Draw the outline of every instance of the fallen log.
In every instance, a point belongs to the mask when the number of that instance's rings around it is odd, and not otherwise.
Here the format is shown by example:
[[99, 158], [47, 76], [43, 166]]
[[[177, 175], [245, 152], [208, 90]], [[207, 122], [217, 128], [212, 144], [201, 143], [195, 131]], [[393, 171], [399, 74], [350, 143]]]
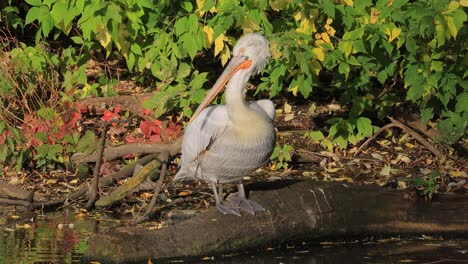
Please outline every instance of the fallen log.
[[142, 227], [126, 227], [113, 229], [101, 234], [95, 234], [90, 238], [85, 258], [87, 260], [111, 261], [116, 263], [149, 261], [148, 260], [214, 255], [237, 252], [287, 241], [321, 239], [332, 237], [355, 236], [373, 234], [391, 235], [418, 234], [444, 234], [459, 235], [468, 233], [468, 210], [465, 210], [468, 200], [466, 195], [444, 195], [442, 200], [431, 202], [412, 198], [403, 191], [383, 189], [372, 185], [353, 185], [338, 183], [325, 183], [313, 181], [288, 181], [284, 180], [249, 186], [251, 198], [266, 208], [267, 212], [260, 212], [253, 216], [244, 213], [241, 217], [230, 215], [223, 215], [213, 208], [190, 219], [169, 227], [153, 231]]

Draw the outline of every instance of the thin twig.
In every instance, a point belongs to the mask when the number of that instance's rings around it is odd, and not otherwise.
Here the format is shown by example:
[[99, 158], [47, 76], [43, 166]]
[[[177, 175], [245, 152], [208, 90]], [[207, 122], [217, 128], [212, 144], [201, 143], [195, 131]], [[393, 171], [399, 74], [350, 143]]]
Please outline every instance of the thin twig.
[[393, 123], [389, 123], [381, 128], [376, 132], [375, 132], [373, 136], [372, 136], [363, 143], [354, 154], [353, 157], [356, 157], [361, 151], [364, 148], [372, 141], [381, 133], [386, 130], [392, 127], [397, 126]]
[[[138, 160], [131, 165], [127, 166], [116, 172], [105, 176], [100, 179], [101, 188], [109, 185], [116, 180], [126, 177], [131, 175], [136, 165], [139, 164], [143, 166], [158, 156], [155, 154], [150, 154]], [[34, 209], [43, 208], [49, 208], [59, 206], [69, 200], [75, 200], [87, 193], [89, 189], [89, 185], [86, 183], [81, 185], [80, 189], [66, 196], [58, 199], [46, 202], [36, 202], [32, 205]]]
[[415, 139], [424, 146], [436, 156], [440, 160], [444, 158], [444, 154], [438, 150], [426, 140], [419, 134], [415, 131], [401, 122], [391, 117], [388, 117], [391, 121], [396, 126], [400, 128], [408, 133]]
[[101, 135], [100, 143], [97, 150], [97, 154], [99, 158], [97, 159], [94, 170], [92, 183], [90, 188], [89, 193], [88, 201], [86, 205], [86, 209], [89, 210], [93, 207], [95, 202], [97, 198], [97, 196], [99, 181], [100, 167], [103, 160], [103, 154], [105, 146], [107, 132], [111, 124], [112, 123], [106, 122], [103, 127], [103, 129]]
[[392, 127], [397, 127], [405, 131], [409, 134], [416, 140], [430, 151], [439, 159], [443, 159], [444, 158], [444, 154], [438, 150], [426, 140], [418, 133], [414, 130], [401, 122], [389, 116], [388, 118], [391, 122], [378, 130], [376, 133], [362, 144], [354, 154], [354, 156], [358, 155], [363, 148], [365, 147], [372, 141], [381, 133], [386, 130]]
[[136, 223], [140, 223], [148, 219], [151, 215], [152, 210], [156, 204], [164, 181], [167, 169], [169, 157], [169, 153], [170, 152], [166, 151], [162, 153], [161, 154], [159, 158], [161, 161], [161, 166], [160, 175], [157, 183], [154, 188], [154, 193], [152, 199], [148, 205], [145, 214], [141, 217], [135, 220], [134, 222]]

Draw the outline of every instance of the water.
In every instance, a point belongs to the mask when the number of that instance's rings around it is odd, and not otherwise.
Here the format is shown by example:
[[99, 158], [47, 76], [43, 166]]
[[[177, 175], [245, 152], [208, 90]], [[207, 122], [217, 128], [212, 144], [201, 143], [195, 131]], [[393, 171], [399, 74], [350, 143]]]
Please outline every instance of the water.
[[[468, 263], [468, 238], [445, 239], [425, 237], [413, 237], [402, 239], [373, 239], [369, 242], [351, 240], [344, 243], [336, 243], [300, 242], [293, 244], [287, 244], [277, 248], [265, 247], [256, 252], [245, 252], [241, 254], [226, 256], [210, 256], [181, 260], [187, 263], [216, 263], [239, 264], [288, 263], [415, 263]], [[83, 263], [82, 256], [86, 250], [88, 237], [98, 226], [106, 228], [114, 223], [87, 217], [80, 214], [52, 214], [40, 218], [34, 223], [21, 224], [15, 227], [3, 228], [0, 232], [0, 263], [36, 263]], [[152, 263], [160, 263], [158, 260]]]
[[87, 241], [95, 221], [90, 219], [79, 219], [72, 215], [61, 215], [57, 214], [38, 218], [37, 222], [27, 222], [23, 224], [18, 224], [14, 227], [4, 228], [0, 231], [0, 263], [81, 263], [82, 256], [86, 249]]

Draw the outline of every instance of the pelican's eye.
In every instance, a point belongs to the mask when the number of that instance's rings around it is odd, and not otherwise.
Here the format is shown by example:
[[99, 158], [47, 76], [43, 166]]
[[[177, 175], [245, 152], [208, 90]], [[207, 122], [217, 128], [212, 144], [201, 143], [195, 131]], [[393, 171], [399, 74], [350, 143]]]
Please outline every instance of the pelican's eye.
[[245, 51], [245, 48], [240, 48], [239, 51], [239, 55], [244, 55]]

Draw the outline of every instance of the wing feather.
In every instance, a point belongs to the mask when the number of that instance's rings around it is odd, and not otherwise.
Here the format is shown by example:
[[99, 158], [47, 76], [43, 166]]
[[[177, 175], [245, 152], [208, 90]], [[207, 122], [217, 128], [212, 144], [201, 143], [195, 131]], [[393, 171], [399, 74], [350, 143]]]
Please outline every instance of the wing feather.
[[180, 167], [180, 169], [173, 180], [176, 181], [185, 178], [198, 178], [201, 176], [198, 167], [201, 155], [207, 150], [209, 149], [211, 143], [222, 135], [229, 123], [229, 119], [225, 105], [217, 105], [204, 109], [194, 121], [188, 125], [185, 131], [182, 146], [182, 153]]

